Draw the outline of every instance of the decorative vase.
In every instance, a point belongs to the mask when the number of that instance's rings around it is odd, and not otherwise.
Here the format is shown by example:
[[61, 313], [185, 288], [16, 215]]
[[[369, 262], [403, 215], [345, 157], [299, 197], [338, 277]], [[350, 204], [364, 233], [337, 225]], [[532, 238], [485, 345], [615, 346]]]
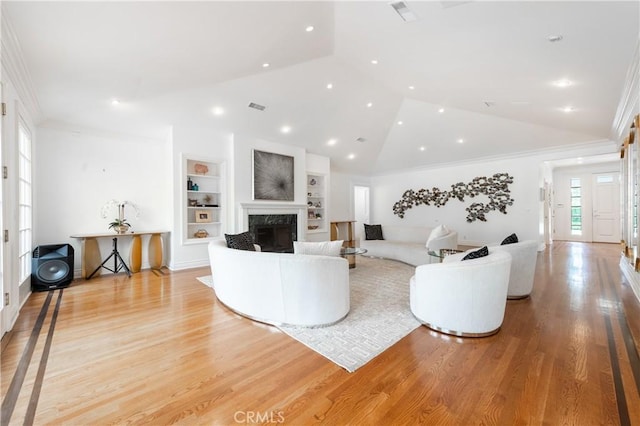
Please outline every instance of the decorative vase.
[[129, 228], [129, 225], [123, 225], [125, 224], [121, 225], [114, 226], [114, 230], [119, 234], [123, 234], [127, 232]]

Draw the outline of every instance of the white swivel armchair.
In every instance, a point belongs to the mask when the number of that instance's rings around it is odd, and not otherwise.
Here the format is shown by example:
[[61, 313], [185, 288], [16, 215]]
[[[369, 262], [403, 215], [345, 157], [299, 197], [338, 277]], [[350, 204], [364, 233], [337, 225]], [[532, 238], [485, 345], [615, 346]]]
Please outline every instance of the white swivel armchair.
[[418, 266], [410, 282], [410, 308], [415, 317], [429, 328], [448, 334], [465, 337], [482, 337], [497, 333], [501, 327], [504, 317], [509, 280], [511, 255], [503, 251], [490, 251], [488, 256], [472, 260], [458, 261], [448, 261], [445, 257], [445, 262]]
[[504, 251], [510, 253], [512, 257], [511, 271], [510, 273], [509, 286], [507, 299], [520, 299], [528, 297], [532, 291], [534, 282], [535, 271], [537, 260], [537, 255], [538, 241], [530, 240], [509, 244], [492, 246], [488, 247], [489, 251]]

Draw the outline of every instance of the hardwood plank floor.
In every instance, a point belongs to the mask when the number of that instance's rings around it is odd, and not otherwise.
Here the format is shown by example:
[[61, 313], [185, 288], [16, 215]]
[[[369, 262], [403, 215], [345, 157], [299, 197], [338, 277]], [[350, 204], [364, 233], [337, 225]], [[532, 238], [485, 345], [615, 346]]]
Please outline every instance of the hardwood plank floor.
[[[210, 274], [207, 268], [176, 272], [143, 271], [132, 276], [107, 274], [89, 281], [79, 280], [66, 290], [31, 294], [12, 332], [3, 339], [1, 356], [3, 424], [249, 424], [253, 423], [393, 425], [397, 424], [640, 424], [640, 343], [640, 305], [619, 270], [619, 245], [558, 242], [539, 255], [532, 297], [508, 302], [503, 327], [497, 335], [479, 339], [463, 339], [445, 335], [420, 327], [356, 372], [351, 374], [276, 329], [235, 315], [218, 303], [212, 290], [198, 282], [195, 277]], [[22, 361], [24, 373], [22, 385], [13, 385]], [[33, 355], [25, 356], [32, 335]], [[41, 330], [33, 333], [40, 316]], [[49, 296], [48, 310], [42, 309]]]

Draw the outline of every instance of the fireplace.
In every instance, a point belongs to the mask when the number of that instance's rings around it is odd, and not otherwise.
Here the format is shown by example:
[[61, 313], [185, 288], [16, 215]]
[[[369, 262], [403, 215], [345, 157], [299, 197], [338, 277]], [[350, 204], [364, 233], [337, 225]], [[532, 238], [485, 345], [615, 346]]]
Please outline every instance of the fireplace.
[[249, 231], [253, 238], [255, 243], [261, 246], [262, 251], [268, 252], [293, 253], [293, 241], [297, 241], [297, 214], [248, 215], [248, 224]]

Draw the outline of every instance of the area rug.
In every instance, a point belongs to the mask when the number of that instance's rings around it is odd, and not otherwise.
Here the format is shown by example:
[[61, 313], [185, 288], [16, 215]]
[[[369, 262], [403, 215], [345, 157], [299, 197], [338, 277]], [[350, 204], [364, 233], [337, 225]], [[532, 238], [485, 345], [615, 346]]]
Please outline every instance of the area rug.
[[[411, 313], [409, 305], [409, 281], [416, 268], [396, 261], [369, 258], [360, 256], [357, 260], [357, 267], [349, 272], [351, 295], [349, 315], [343, 320], [333, 326], [313, 328], [283, 326], [277, 327], [283, 332], [350, 372], [353, 372], [393, 345], [420, 325]], [[211, 287], [211, 277], [201, 277], [197, 279]]]

